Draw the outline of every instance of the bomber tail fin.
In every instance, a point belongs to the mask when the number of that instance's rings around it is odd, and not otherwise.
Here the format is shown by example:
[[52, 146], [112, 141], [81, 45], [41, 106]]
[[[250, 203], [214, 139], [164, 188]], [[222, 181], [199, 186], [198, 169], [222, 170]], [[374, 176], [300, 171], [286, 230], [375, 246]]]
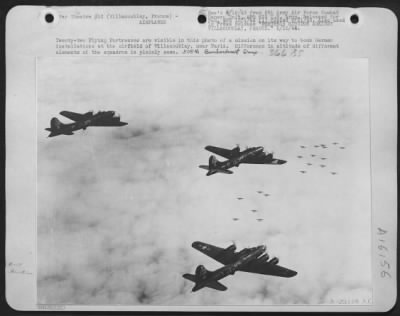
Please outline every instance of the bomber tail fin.
[[209, 171], [205, 174], [208, 176], [209, 176], [218, 172], [219, 173], [230, 174], [234, 173], [231, 171], [226, 169], [220, 168], [220, 163], [214, 155], [211, 155], [209, 159], [209, 165], [201, 165], [198, 167]]
[[50, 122], [51, 130], [59, 130], [63, 125], [63, 123], [59, 121], [56, 117], [53, 117]]
[[50, 122], [50, 128], [45, 128], [45, 130], [50, 132], [51, 133], [47, 136], [50, 137], [56, 136], [61, 134], [68, 135], [73, 135], [72, 131], [61, 131], [65, 124], [64, 124], [55, 117], [53, 117]]
[[203, 265], [199, 265], [196, 269], [194, 274], [183, 274], [182, 276], [186, 279], [191, 281], [195, 283], [195, 285], [192, 290], [194, 292], [199, 290], [203, 288], [204, 287], [208, 287], [219, 291], [223, 291], [227, 290], [227, 287], [215, 280], [207, 282], [207, 278], [210, 274], [211, 272], [206, 269]]

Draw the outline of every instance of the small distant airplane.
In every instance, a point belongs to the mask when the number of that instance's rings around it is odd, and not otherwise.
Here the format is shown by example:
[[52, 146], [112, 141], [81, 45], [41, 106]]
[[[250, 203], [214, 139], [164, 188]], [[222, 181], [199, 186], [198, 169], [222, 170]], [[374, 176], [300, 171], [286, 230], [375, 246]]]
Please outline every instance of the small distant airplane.
[[115, 115], [115, 111], [100, 111], [96, 113], [92, 111], [82, 114], [66, 111], [61, 111], [60, 114], [75, 122], [71, 123], [65, 124], [61, 122], [55, 117], [52, 118], [50, 122], [50, 128], [44, 129], [51, 132], [47, 137], [52, 137], [60, 135], [73, 135], [74, 131], [82, 129], [84, 130], [90, 126], [123, 126], [129, 123], [121, 122], [119, 117]]
[[328, 158], [323, 157], [319, 158], [322, 160], [326, 160]]
[[262, 220], [264, 219], [261, 218], [257, 219], [257, 221], [264, 221]]
[[327, 166], [325, 165], [324, 166], [323, 164], [319, 166], [323, 168]]
[[331, 143], [334, 145], [335, 145], [339, 144], [336, 142]]
[[266, 197], [270, 195], [271, 194], [264, 194], [265, 197], [266, 195]]
[[239, 197], [236, 198], [239, 200], [243, 200], [245, 198]]
[[235, 221], [239, 220], [239, 218], [233, 218], [234, 222]]
[[260, 194], [264, 192], [262, 191], [261, 192], [260, 190], [256, 192]]
[[214, 271], [209, 271], [202, 265], [197, 266], [194, 274], [183, 274], [183, 278], [187, 279], [195, 283], [192, 293], [206, 287], [221, 291], [227, 290], [227, 287], [222, 284], [218, 281], [238, 271], [283, 277], [289, 278], [297, 275], [297, 272], [278, 265], [279, 259], [275, 257], [269, 260], [269, 256], [266, 252], [266, 245], [249, 248], [244, 248], [239, 252], [235, 252], [236, 248], [235, 244], [230, 245], [225, 249], [201, 242], [197, 241], [192, 244], [192, 247], [198, 250], [208, 256], [223, 264], [224, 266]]
[[307, 172], [304, 170], [299, 171], [304, 174]]
[[297, 158], [303, 158], [303, 156], [299, 156], [301, 155], [297, 156]]
[[268, 164], [281, 165], [287, 162], [284, 160], [276, 159], [273, 157], [273, 153], [266, 154], [263, 147], [251, 147], [241, 151], [239, 145], [232, 149], [227, 149], [211, 146], [206, 146], [205, 149], [211, 152], [221, 156], [227, 159], [229, 159], [222, 162], [218, 161], [214, 155], [210, 156], [208, 165], [200, 165], [199, 167], [208, 171], [206, 175], [209, 176], [218, 173], [232, 174], [233, 172], [227, 169], [234, 167], [238, 167], [241, 163], [254, 164]]
[[338, 173], [336, 172], [331, 172], [332, 175], [336, 175]]
[[317, 156], [315, 154], [311, 154], [312, 158], [313, 157]]
[[318, 148], [320, 146], [318, 145], [314, 145], [315, 148]]
[[311, 163], [307, 163], [308, 166], [311, 166], [313, 164]]
[[302, 148], [306, 148], [307, 147], [303, 145], [299, 146]]
[[254, 209], [250, 211], [254, 213], [258, 211]]

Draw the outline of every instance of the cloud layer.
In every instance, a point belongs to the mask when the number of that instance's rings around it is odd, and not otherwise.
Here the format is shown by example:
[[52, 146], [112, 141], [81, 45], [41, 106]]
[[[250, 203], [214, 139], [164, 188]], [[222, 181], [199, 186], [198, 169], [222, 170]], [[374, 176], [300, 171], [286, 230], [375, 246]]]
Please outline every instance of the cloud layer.
[[[323, 304], [342, 297], [370, 297], [371, 276], [370, 271], [369, 113], [367, 63], [360, 60], [316, 61], [312, 64], [294, 60], [285, 61], [253, 59], [153, 59], [103, 58], [67, 59], [40, 59], [38, 65], [38, 302], [43, 303], [72, 304], [177, 305], [214, 305]], [[267, 243], [269, 255], [278, 256], [282, 265], [298, 271], [297, 277], [287, 279], [243, 273], [221, 280], [230, 290], [222, 293], [207, 289], [191, 294], [193, 284], [180, 277], [184, 273], [193, 273], [198, 264], [204, 264], [210, 271], [221, 266], [190, 247], [195, 239], [225, 247], [235, 240], [239, 248]], [[203, 149], [207, 144], [231, 148], [238, 143], [244, 146], [263, 146], [288, 163], [282, 166], [242, 165], [230, 176], [218, 174], [208, 178], [198, 166], [207, 162], [210, 154]], [[66, 136], [48, 139], [44, 130], [52, 117], [62, 110], [85, 112], [89, 110], [116, 110], [129, 125], [119, 128], [95, 127]], [[325, 168], [318, 167], [320, 157], [325, 157]], [[326, 149], [312, 146], [325, 143]], [[256, 190], [271, 194], [265, 196]]]

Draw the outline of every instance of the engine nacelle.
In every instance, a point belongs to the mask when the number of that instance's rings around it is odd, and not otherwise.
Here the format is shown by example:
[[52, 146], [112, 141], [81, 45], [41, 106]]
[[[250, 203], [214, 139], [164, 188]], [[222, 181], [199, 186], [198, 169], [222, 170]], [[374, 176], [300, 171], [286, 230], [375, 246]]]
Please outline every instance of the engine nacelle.
[[275, 265], [279, 263], [279, 259], [276, 257], [272, 258], [269, 262], [271, 264]]
[[265, 254], [258, 258], [258, 260], [259, 260], [267, 262], [269, 259], [269, 255], [267, 254]]
[[232, 153], [236, 154], [240, 153], [240, 148], [241, 147], [237, 146], [232, 149]]
[[225, 249], [225, 250], [229, 252], [234, 252], [236, 250], [236, 246], [237, 245], [233, 244], [229, 246]]

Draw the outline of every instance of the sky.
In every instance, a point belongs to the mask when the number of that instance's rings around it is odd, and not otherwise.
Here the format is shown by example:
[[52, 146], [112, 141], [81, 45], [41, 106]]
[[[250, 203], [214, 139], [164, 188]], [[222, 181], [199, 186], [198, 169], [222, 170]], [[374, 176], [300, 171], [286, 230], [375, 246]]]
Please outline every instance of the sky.
[[[240, 58], [116, 58], [89, 57], [85, 58], [39, 58], [37, 63], [38, 157], [38, 302], [50, 304], [107, 305], [260, 305], [283, 304], [331, 304], [341, 299], [368, 300], [371, 296], [370, 175], [368, 73], [368, 62], [362, 59], [331, 60]], [[298, 275], [290, 279], [239, 272], [220, 281], [229, 288], [223, 293], [208, 288], [192, 294], [193, 283], [182, 278], [183, 273], [192, 273], [200, 263], [211, 271], [221, 267], [219, 263], [192, 248], [192, 241], [201, 241], [225, 248], [235, 242], [238, 249], [265, 244], [270, 255], [280, 258], [280, 265], [297, 271]], [[283, 165], [242, 165], [231, 175], [217, 174], [209, 177], [198, 166], [207, 163], [211, 154], [203, 149], [207, 144], [232, 149], [237, 143], [241, 146], [262, 146], [276, 157], [288, 161]], [[91, 110], [115, 110], [128, 125], [121, 127], [90, 127], [71, 136], [47, 137], [50, 118], [57, 117], [64, 123], [71, 122], [58, 113], [64, 110], [84, 113]]]

